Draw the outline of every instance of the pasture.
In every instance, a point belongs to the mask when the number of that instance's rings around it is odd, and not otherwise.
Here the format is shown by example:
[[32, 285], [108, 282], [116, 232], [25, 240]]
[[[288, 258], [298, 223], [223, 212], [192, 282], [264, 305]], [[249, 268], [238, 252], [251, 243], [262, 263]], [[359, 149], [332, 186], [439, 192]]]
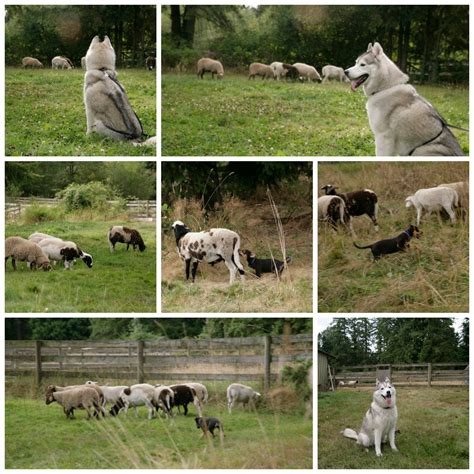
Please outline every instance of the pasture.
[[[26, 238], [34, 232], [42, 232], [59, 236], [66, 236], [75, 242], [86, 252], [93, 256], [94, 264], [92, 268], [88, 268], [82, 261], [78, 260], [71, 271], [65, 271], [62, 262], [58, 263], [51, 272], [35, 271], [27, 270], [25, 262], [17, 262], [18, 271], [14, 272], [9, 258], [5, 278], [5, 309], [7, 313], [22, 312], [60, 313], [81, 312], [105, 312], [109, 313], [132, 312], [156, 312], [156, 230], [155, 223], [142, 222], [136, 223], [84, 220], [71, 222], [61, 221], [38, 224], [6, 224], [5, 229], [6, 236], [19, 236]], [[147, 247], [144, 253], [130, 249], [127, 253], [125, 244], [117, 244], [115, 253], [110, 253], [107, 236], [108, 229], [115, 224], [127, 225], [140, 231]]]
[[139, 417], [135, 418], [132, 409], [126, 417], [122, 412], [116, 419], [108, 416], [104, 419], [87, 421], [85, 411], [76, 410], [76, 419], [67, 421], [59, 404], [45, 405], [43, 390], [33, 394], [24, 381], [19, 383], [26, 391], [22, 393], [12, 384], [7, 382], [7, 393], [5, 405], [5, 463], [7, 468], [38, 469], [58, 468], [67, 469], [198, 468], [240, 469], [245, 468], [312, 468], [312, 419], [305, 419], [303, 402], [286, 411], [275, 410], [264, 405], [252, 412], [237, 407], [230, 416], [226, 407], [224, 382], [207, 383], [210, 399], [203, 412], [221, 419], [224, 426], [225, 436], [222, 444], [217, 433], [215, 439], [201, 438], [194, 421], [195, 409], [191, 404], [187, 417], [180, 413], [172, 420], [168, 420], [163, 416], [157, 419], [147, 420], [147, 409], [139, 407]]
[[[354, 247], [350, 233], [341, 226], [337, 233], [324, 223], [318, 224], [318, 311], [326, 312], [467, 312], [469, 308], [469, 229], [468, 218], [464, 222], [459, 216], [455, 225], [435, 213], [422, 216], [420, 227], [423, 234], [419, 240], [412, 239], [410, 251], [385, 256], [374, 264], [370, 249], [360, 250]], [[405, 198], [419, 189], [432, 187], [438, 184], [469, 180], [468, 164], [459, 162], [417, 163], [384, 162], [368, 163], [320, 163], [318, 169], [318, 189], [329, 183], [338, 187], [338, 192], [345, 192], [368, 188], [378, 193], [380, 232], [375, 233], [372, 223], [367, 216], [352, 218], [358, 245], [367, 245], [381, 239], [394, 237], [407, 229], [410, 224], [417, 222], [415, 209], [405, 209]]]
[[397, 404], [399, 416], [397, 426], [400, 432], [397, 436], [396, 442], [399, 452], [393, 452], [387, 444], [382, 446], [382, 457], [377, 459], [373, 446], [367, 451], [353, 440], [344, 437], [339, 432], [345, 428], [360, 429], [363, 417], [372, 400], [373, 388], [340, 389], [335, 392], [322, 392], [318, 396], [318, 469], [325, 469], [457, 469], [469, 469], [469, 387], [436, 387], [426, 388], [397, 386]]
[[[369, 125], [365, 107], [366, 99], [362, 91], [351, 92], [349, 84], [290, 83], [285, 81], [248, 80], [246, 76], [230, 72], [221, 80], [211, 80], [209, 75], [205, 75], [203, 80], [198, 80], [195, 74], [162, 74], [162, 156], [169, 156], [359, 156], [370, 156], [375, 154], [375, 144]], [[444, 86], [419, 86], [416, 90], [432, 103], [441, 115], [451, 124], [468, 128], [468, 88]], [[468, 133], [453, 130], [461, 145], [465, 154], [469, 154]]]
[[[137, 147], [127, 142], [115, 142], [95, 134], [86, 137], [86, 121], [83, 94], [84, 71], [80, 69], [66, 70], [53, 70], [49, 69], [27, 70], [8, 67], [5, 72], [5, 156], [153, 156], [157, 153], [153, 146], [143, 146]], [[156, 135], [156, 73], [142, 69], [127, 69], [118, 71], [118, 78], [127, 92], [132, 107], [141, 121], [145, 133], [150, 136]]]

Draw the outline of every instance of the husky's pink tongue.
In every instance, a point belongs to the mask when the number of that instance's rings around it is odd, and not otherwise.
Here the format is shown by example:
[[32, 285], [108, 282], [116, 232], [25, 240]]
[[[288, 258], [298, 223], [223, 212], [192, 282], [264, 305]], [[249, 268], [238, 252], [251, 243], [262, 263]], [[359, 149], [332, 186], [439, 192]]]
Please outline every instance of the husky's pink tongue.
[[390, 406], [392, 401], [391, 398], [386, 398], [386, 402], [388, 406], [389, 405]]
[[358, 80], [353, 80], [355, 81], [351, 81], [351, 89], [354, 93], [355, 92], [359, 84], [358, 85]]

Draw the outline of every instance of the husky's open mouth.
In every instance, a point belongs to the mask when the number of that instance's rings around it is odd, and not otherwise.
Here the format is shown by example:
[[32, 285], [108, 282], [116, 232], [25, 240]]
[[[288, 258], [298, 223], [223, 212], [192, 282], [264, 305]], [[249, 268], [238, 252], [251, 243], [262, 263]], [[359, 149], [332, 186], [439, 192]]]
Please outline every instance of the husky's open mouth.
[[367, 80], [369, 76], [368, 74], [365, 74], [352, 81], [351, 82], [351, 87], [352, 91], [354, 91]]
[[383, 399], [384, 399], [387, 404], [388, 405], [390, 406], [392, 402], [391, 395], [390, 393], [389, 393], [384, 396], [383, 394], [381, 395]]

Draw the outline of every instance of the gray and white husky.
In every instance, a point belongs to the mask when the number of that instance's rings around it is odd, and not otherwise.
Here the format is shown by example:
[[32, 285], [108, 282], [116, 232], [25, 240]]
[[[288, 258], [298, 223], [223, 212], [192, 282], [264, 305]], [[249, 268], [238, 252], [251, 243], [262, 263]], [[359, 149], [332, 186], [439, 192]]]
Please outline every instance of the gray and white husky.
[[395, 434], [398, 415], [396, 404], [396, 390], [387, 377], [384, 382], [376, 382], [377, 388], [374, 393], [372, 402], [364, 417], [359, 433], [352, 429], [347, 428], [340, 432], [345, 436], [355, 440], [366, 448], [371, 446], [375, 446], [376, 456], [382, 456], [381, 448], [381, 444], [388, 441], [392, 450], [398, 451], [395, 444]]
[[351, 87], [354, 92], [362, 84], [367, 100], [367, 109], [370, 126], [375, 136], [376, 156], [462, 156], [463, 153], [458, 142], [451, 132], [447, 123], [427, 100], [418, 95], [414, 87], [408, 84], [409, 77], [400, 70], [384, 53], [381, 45], [377, 41], [374, 45], [370, 43], [366, 52], [357, 58], [355, 65], [344, 72], [351, 81]]
[[115, 52], [108, 37], [101, 42], [98, 36], [94, 36], [85, 57], [86, 71], [84, 81], [84, 99], [87, 123], [87, 134], [94, 132], [116, 140], [125, 140], [140, 141], [143, 134], [142, 124], [130, 104], [126, 92], [117, 78], [117, 74], [115, 70]]

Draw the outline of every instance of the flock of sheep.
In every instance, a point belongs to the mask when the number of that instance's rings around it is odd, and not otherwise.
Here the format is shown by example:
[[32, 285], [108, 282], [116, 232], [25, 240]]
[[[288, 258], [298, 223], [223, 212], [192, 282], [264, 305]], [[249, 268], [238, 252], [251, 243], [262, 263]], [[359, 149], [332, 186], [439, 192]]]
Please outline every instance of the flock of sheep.
[[[27, 239], [17, 236], [8, 237], [5, 241], [5, 267], [9, 257], [11, 258], [13, 269], [16, 270], [16, 261], [26, 261], [27, 267], [33, 270], [40, 268], [46, 271], [52, 270], [51, 262], [64, 261], [64, 269], [72, 269], [76, 259], [81, 259], [90, 269], [93, 265], [93, 256], [83, 251], [75, 242], [63, 239], [43, 233], [35, 232]], [[137, 230], [122, 226], [114, 226], [109, 229], [107, 236], [111, 253], [114, 252], [116, 242], [127, 244], [127, 251], [131, 245], [134, 251], [138, 246], [139, 251], [144, 251], [146, 247], [140, 234]]]
[[[256, 76], [261, 76], [262, 80], [269, 79], [274, 79], [279, 80], [284, 78], [292, 80], [319, 82], [326, 82], [333, 79], [342, 82], [349, 82], [344, 72], [343, 68], [331, 65], [327, 65], [322, 68], [322, 78], [315, 67], [302, 63], [295, 63], [292, 65], [281, 62], [274, 62], [269, 65], [255, 62], [249, 66], [249, 79], [255, 79]], [[224, 77], [224, 68], [220, 61], [209, 58], [201, 58], [197, 63], [197, 76], [202, 79], [205, 72], [210, 72], [213, 79], [215, 74], [219, 80]]]
[[[55, 56], [51, 61], [52, 69], [74, 69], [74, 65], [72, 61], [68, 58], [64, 56]], [[32, 57], [24, 57], [22, 60], [22, 68], [44, 68], [43, 64], [37, 59]], [[148, 70], [152, 70], [156, 68], [156, 57], [149, 56], [145, 60], [145, 66]], [[82, 69], [86, 69], [85, 57], [81, 57], [81, 65]]]
[[[352, 217], [364, 215], [369, 216], [373, 223], [377, 232], [378, 228], [377, 218], [378, 210], [378, 198], [375, 192], [369, 189], [346, 193], [338, 193], [333, 185], [327, 185], [322, 188], [326, 194], [318, 198], [318, 219], [327, 223], [336, 231], [339, 222], [348, 227], [352, 235], [355, 235], [352, 225]], [[416, 224], [419, 226], [423, 212], [429, 213], [444, 210], [448, 215], [452, 223], [456, 223], [456, 209], [460, 210], [462, 216], [464, 217], [469, 201], [469, 187], [466, 181], [442, 184], [437, 187], [417, 190], [413, 195], [406, 198], [405, 202], [406, 208], [415, 207], [417, 214]]]

